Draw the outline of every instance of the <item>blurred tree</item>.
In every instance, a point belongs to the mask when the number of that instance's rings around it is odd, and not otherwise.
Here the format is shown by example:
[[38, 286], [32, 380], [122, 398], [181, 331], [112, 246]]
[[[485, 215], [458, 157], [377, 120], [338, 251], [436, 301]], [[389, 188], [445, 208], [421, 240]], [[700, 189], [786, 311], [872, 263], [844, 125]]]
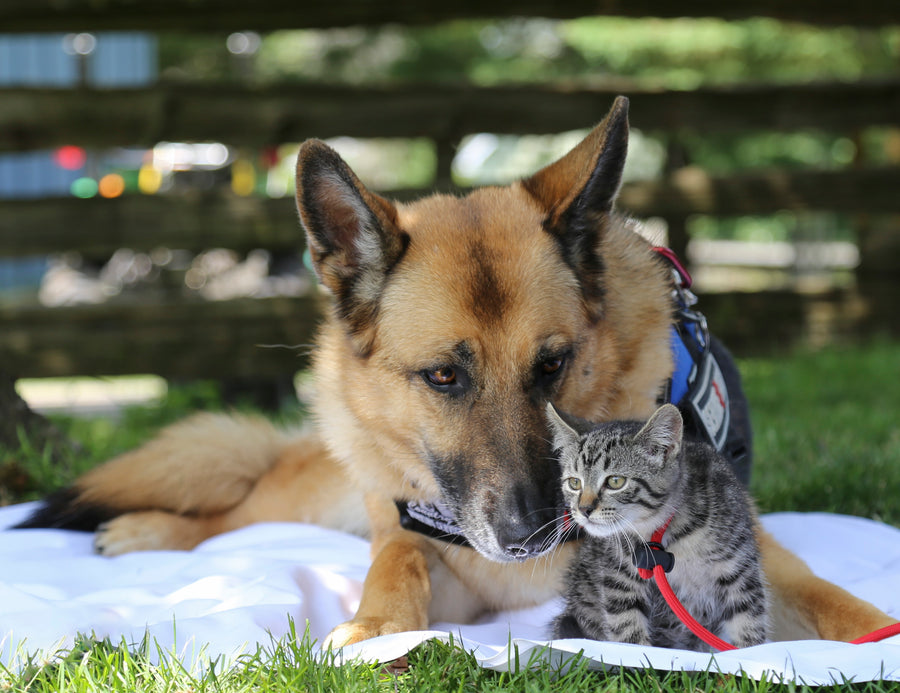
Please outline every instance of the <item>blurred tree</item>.
[[[494, 21], [461, 21], [422, 27], [349, 28], [274, 32], [262, 39], [256, 67], [256, 78], [263, 81], [294, 80], [374, 84], [394, 82], [472, 82], [480, 84], [547, 81], [565, 79], [586, 83], [628, 80], [637, 85], [681, 89], [713, 84], [733, 84], [750, 80], [772, 82], [887, 77], [900, 75], [900, 26], [871, 29], [815, 27], [760, 18], [731, 22], [719, 19], [631, 19], [612, 17], [595, 17], [566, 21], [535, 18]], [[187, 79], [235, 79], [225, 37], [164, 34], [159, 45], [162, 75]]]
[[[762, 18], [742, 20], [591, 17], [567, 21], [527, 18], [492, 21], [459, 21], [429, 26], [278, 31], [264, 36], [254, 60], [252, 76], [237, 68], [226, 47], [226, 37], [165, 35], [160, 40], [161, 75], [169, 79], [210, 80], [301, 81], [368, 85], [464, 83], [482, 84], [544, 82], [615, 86], [625, 93], [634, 88], [692, 89], [699, 86], [744, 84], [750, 82], [789, 82], [894, 78], [900, 77], [900, 28], [817, 27]], [[703, 133], [647, 133], [634, 139], [631, 159], [645, 159], [631, 174], [657, 175], [685, 164], [697, 165], [717, 174], [766, 167], [841, 168], [859, 160], [884, 164], [894, 130], [870, 130], [857, 133], [775, 132], [710, 135]], [[457, 162], [457, 182], [469, 184], [492, 182], [499, 176], [521, 175], [514, 162], [549, 160], [560, 153], [539, 140], [539, 151], [523, 157], [512, 138], [495, 138], [494, 151], [468, 172]], [[746, 220], [705, 219], [689, 223], [690, 234], [706, 237], [789, 239], [798, 228], [794, 215]], [[402, 165], [417, 173], [408, 182], [426, 180], [434, 164], [434, 150], [418, 144], [408, 151]], [[826, 226], [830, 238], [853, 237], [847, 219]], [[665, 161], [661, 151], [683, 151], [683, 161]], [[405, 179], [385, 187], [409, 184]]]

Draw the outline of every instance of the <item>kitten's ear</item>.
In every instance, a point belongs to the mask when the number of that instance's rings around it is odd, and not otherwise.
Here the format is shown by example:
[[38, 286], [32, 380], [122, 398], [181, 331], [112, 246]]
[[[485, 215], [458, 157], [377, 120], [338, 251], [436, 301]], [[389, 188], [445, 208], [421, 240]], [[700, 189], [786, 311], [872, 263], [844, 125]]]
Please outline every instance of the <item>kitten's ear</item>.
[[548, 402], [546, 409], [546, 415], [548, 423], [553, 434], [553, 443], [554, 449], [559, 450], [570, 444], [575, 443], [579, 440], [580, 434], [564, 420], [552, 403]]
[[671, 404], [663, 404], [651, 417], [635, 438], [635, 442], [643, 446], [654, 456], [661, 456], [664, 463], [677, 456], [680, 450], [683, 436], [683, 420], [680, 412], [677, 407]]

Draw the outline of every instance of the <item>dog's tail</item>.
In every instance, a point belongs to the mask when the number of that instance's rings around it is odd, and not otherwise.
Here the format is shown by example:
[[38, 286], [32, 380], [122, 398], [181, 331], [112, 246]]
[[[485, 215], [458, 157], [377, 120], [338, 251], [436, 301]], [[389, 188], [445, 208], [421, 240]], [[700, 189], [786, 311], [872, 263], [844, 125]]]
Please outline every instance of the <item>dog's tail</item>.
[[125, 453], [86, 473], [71, 486], [48, 496], [29, 518], [20, 524], [19, 528], [48, 527], [93, 531], [100, 524], [126, 512], [154, 509], [190, 515], [204, 515], [222, 512], [238, 504], [253, 487], [259, 478], [275, 464], [290, 437], [261, 418], [247, 416], [203, 413], [166, 427], [154, 438], [135, 450]]

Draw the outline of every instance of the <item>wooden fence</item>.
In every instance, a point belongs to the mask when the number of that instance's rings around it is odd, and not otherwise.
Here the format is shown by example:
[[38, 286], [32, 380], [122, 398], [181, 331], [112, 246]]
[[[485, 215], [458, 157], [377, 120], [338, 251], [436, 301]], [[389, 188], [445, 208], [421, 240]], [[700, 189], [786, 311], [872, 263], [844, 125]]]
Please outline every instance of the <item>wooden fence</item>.
[[[428, 137], [437, 142], [439, 185], [446, 185], [453, 146], [469, 133], [550, 133], [592, 125], [605, 113], [617, 91], [536, 86], [497, 88], [414, 86], [383, 88], [304, 86], [268, 87], [158, 85], [142, 89], [0, 89], [0, 151], [24, 151], [72, 143], [87, 147], [150, 146], [159, 141], [218, 141], [235, 146], [257, 147], [299, 141], [309, 136]], [[32, 306], [0, 305], [0, 368], [21, 376], [149, 372], [171, 377], [276, 377], [301, 367], [305, 350], [279, 347], [309, 344], [321, 306], [311, 297], [212, 302], [159, 299], [51, 309]], [[101, 258], [122, 247], [147, 251], [162, 245], [199, 251], [210, 247], [296, 251], [303, 242], [292, 200], [200, 194], [90, 199], [0, 201], [0, 258], [75, 250]], [[260, 0], [252, 4], [206, 0], [91, 1], [13, 0], [0, 6], [0, 25], [4, 31], [134, 29], [234, 30], [343, 25], [349, 16], [359, 24], [521, 14], [566, 17], [607, 12], [631, 16], [668, 16], [674, 6], [657, 0], [634, 3], [575, 2], [477, 3], [320, 3], [308, 12], [282, 0]], [[875, 82], [746, 86], [685, 91], [630, 91], [634, 127], [663, 132], [817, 129], [851, 136], [872, 125], [900, 127], [900, 79]], [[854, 167], [836, 171], [778, 170], [718, 178], [693, 168], [679, 170], [660, 181], [628, 184], [622, 191], [620, 206], [640, 216], [663, 216], [678, 230], [690, 214], [732, 215], [766, 214], [784, 210], [819, 210], [858, 214], [900, 214], [900, 166]], [[810, 305], [826, 303], [831, 311], [851, 322], [861, 314], [855, 301], [840, 291], [811, 298], [785, 294], [707, 296], [703, 303], [723, 335], [749, 345], [760, 335], [753, 322], [783, 314], [782, 327], [763, 335], [769, 341], [785, 340], [810, 327]], [[877, 25], [900, 22], [900, 8], [894, 0], [824, 5], [813, 1], [754, 3], [739, 0], [726, 6], [694, 2], [678, 4], [678, 15], [739, 17], [757, 14], [829, 24]]]
[[[619, 91], [606, 89], [566, 89], [543, 86], [488, 87], [418, 86], [375, 88], [306, 85], [256, 88], [234, 86], [160, 85], [145, 89], [0, 89], [0, 150], [22, 150], [76, 143], [97, 148], [126, 144], [150, 146], [160, 141], [218, 141], [237, 146], [264, 146], [301, 141], [308, 137], [427, 137], [437, 141], [456, 141], [469, 133], [527, 134], [552, 133], [592, 126], [604, 115]], [[667, 91], [629, 90], [631, 122], [635, 128], [653, 131], [698, 131], [703, 132], [817, 129], [835, 132], [853, 132], [862, 127], [900, 124], [900, 79], [857, 83], [824, 83]]]
[[865, 0], [861, 2], [823, 2], [819, 0], [731, 0], [727, 3], [690, 0], [674, 3], [663, 0], [536, 0], [459, 0], [449, 3], [438, 0], [396, 0], [389, 2], [350, 0], [299, 4], [294, 0], [260, 0], [250, 3], [237, 0], [146, 0], [139, 2], [128, 0], [5, 0], [0, 7], [0, 24], [4, 31], [98, 31], [103, 30], [238, 31], [252, 29], [263, 31], [291, 28], [325, 28], [350, 25], [423, 24], [466, 18], [497, 18], [515, 16], [536, 16], [565, 19], [593, 15], [614, 15], [632, 17], [699, 17], [712, 16], [735, 19], [757, 16], [768, 16], [783, 20], [829, 25], [883, 26], [899, 21], [896, 0]]
[[257, 377], [272, 380], [288, 377], [306, 365], [314, 330], [321, 308], [315, 297], [240, 299], [231, 301], [161, 300], [49, 308], [38, 306], [0, 306], [0, 349], [14, 360], [3, 362], [3, 367], [21, 377], [152, 373], [174, 378], [237, 380]]
[[[90, 257], [106, 257], [122, 247], [143, 251], [166, 247], [198, 251], [218, 247], [244, 252], [260, 247], [282, 253], [301, 249], [303, 241], [293, 198], [238, 197], [219, 192], [193, 195], [127, 196], [109, 200], [101, 198], [3, 201], [0, 205], [0, 256], [22, 256], [67, 251], [75, 248]], [[900, 214], [900, 166], [830, 171], [768, 171], [719, 178], [693, 167], [681, 169], [664, 180], [626, 183], [620, 194], [618, 206], [639, 217], [683, 218], [697, 213], [716, 216], [763, 215], [785, 210], [809, 210], [877, 214]], [[388, 193], [394, 198], [411, 199], [423, 192], [408, 190]]]

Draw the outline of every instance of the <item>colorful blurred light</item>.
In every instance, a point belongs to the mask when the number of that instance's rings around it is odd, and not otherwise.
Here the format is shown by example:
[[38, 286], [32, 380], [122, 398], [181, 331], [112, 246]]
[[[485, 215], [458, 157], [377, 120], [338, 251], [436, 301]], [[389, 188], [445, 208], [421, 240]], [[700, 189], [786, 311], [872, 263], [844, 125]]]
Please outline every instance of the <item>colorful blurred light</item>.
[[241, 196], [248, 196], [253, 194], [256, 181], [255, 169], [252, 163], [244, 159], [238, 159], [233, 163], [231, 172], [232, 176], [231, 185], [233, 192]]
[[79, 146], [67, 145], [55, 150], [54, 158], [58, 166], [66, 170], [79, 170], [85, 165], [87, 156], [85, 150]]
[[137, 184], [140, 191], [145, 194], [154, 194], [158, 192], [162, 184], [163, 178], [162, 172], [153, 166], [146, 164], [140, 168], [138, 173]]
[[105, 198], [115, 198], [121, 196], [125, 190], [125, 181], [123, 177], [117, 173], [111, 173], [102, 177], [98, 184], [98, 191], [100, 195]]
[[71, 194], [74, 196], [85, 199], [93, 197], [98, 193], [98, 184], [93, 178], [85, 177], [81, 177], [72, 182], [70, 189]]

